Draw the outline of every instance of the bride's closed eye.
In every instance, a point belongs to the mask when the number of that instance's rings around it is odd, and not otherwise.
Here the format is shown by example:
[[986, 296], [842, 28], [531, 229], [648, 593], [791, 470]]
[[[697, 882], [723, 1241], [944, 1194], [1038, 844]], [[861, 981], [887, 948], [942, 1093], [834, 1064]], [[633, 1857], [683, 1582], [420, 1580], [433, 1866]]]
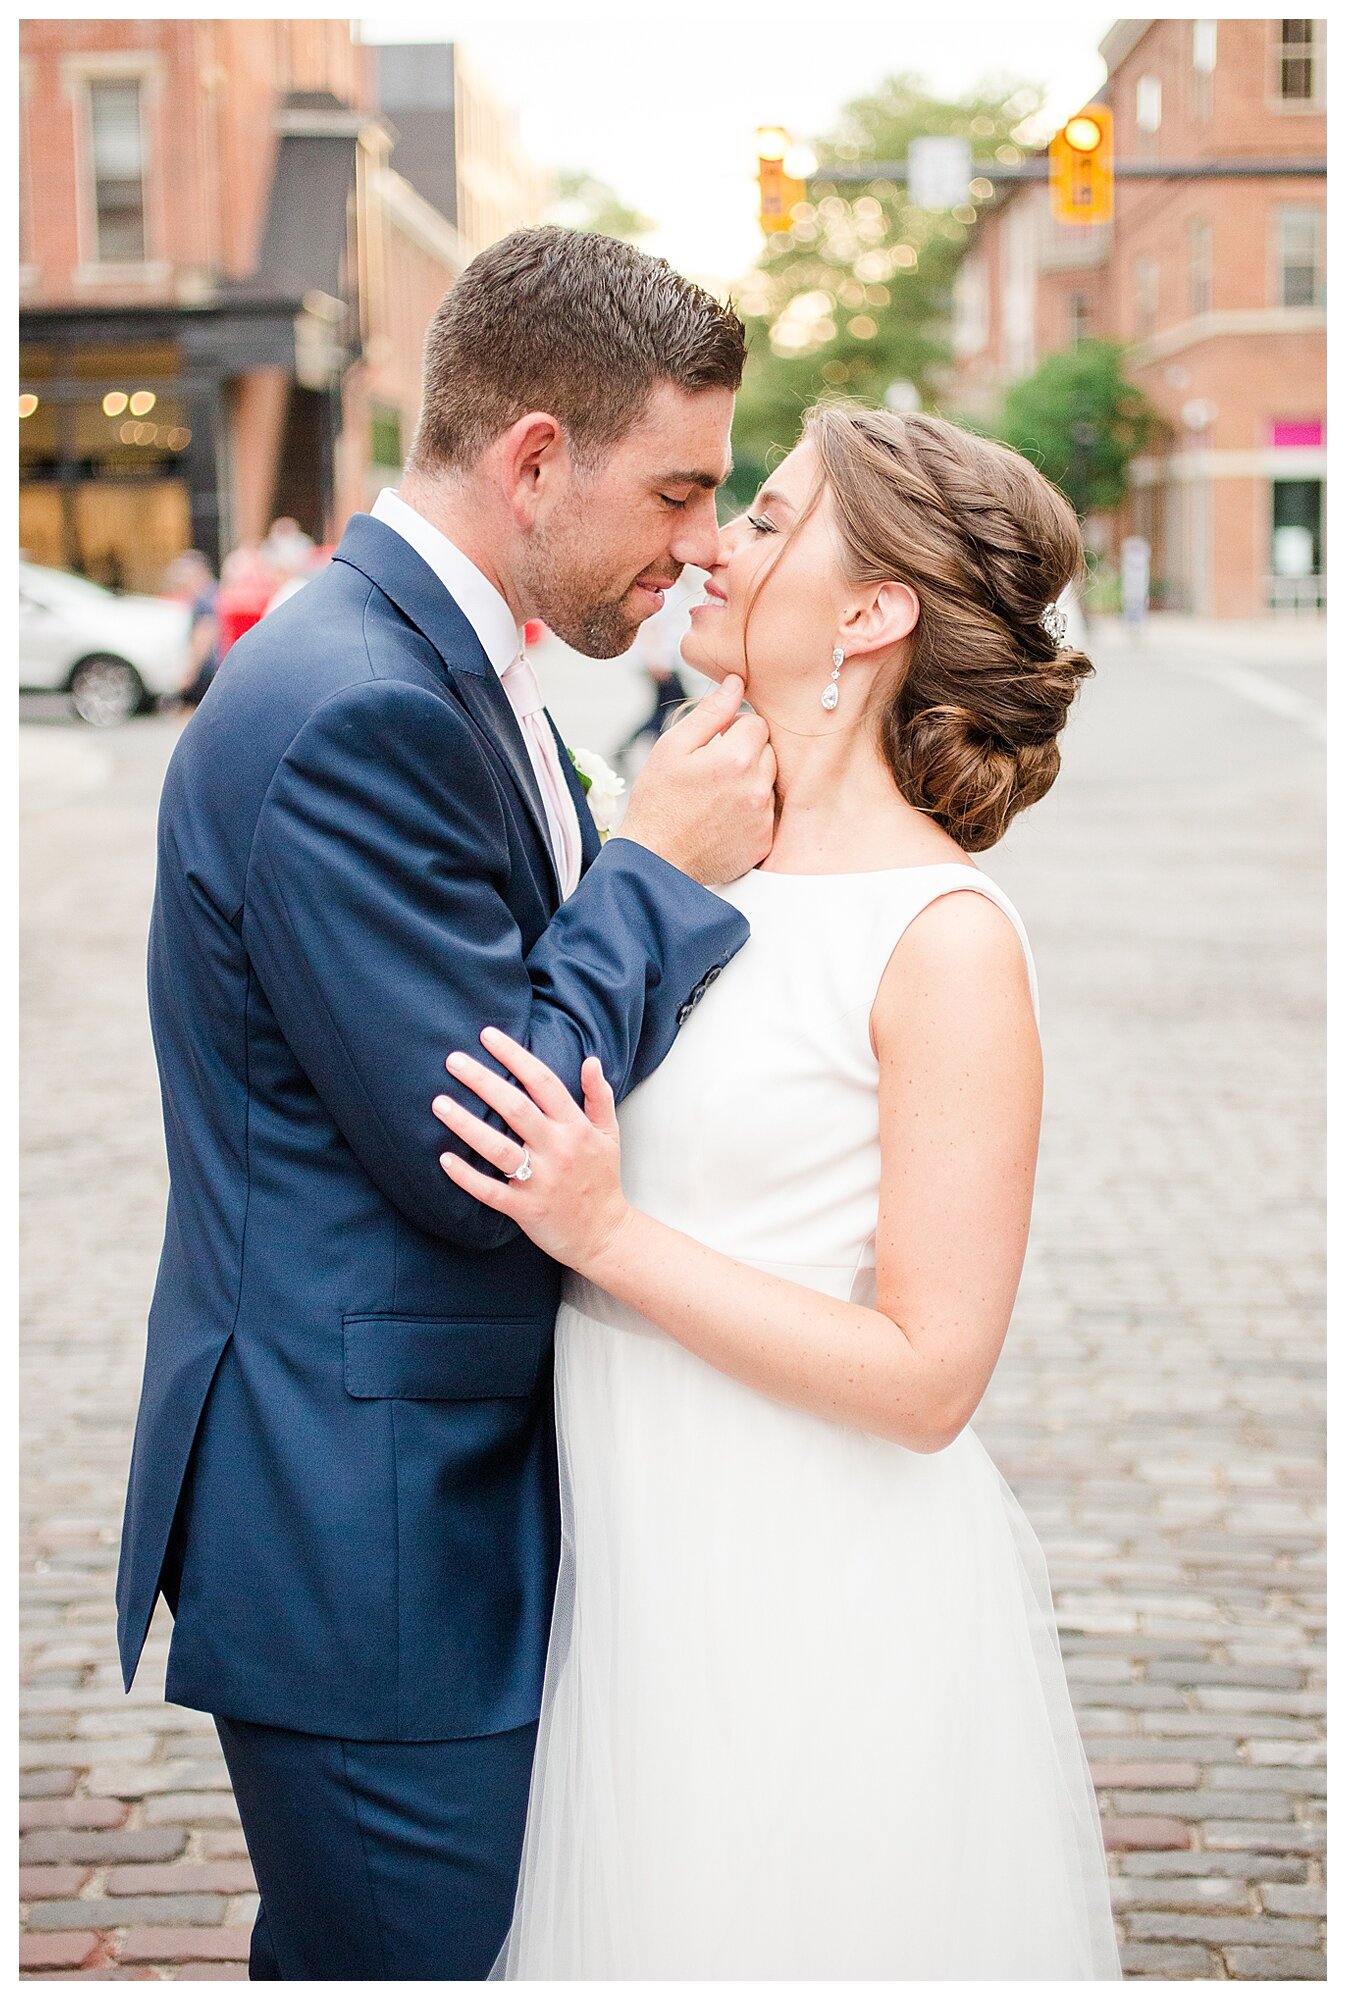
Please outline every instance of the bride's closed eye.
[[774, 534], [778, 532], [774, 523], [764, 516], [749, 514], [746, 517], [750, 526], [759, 534]]

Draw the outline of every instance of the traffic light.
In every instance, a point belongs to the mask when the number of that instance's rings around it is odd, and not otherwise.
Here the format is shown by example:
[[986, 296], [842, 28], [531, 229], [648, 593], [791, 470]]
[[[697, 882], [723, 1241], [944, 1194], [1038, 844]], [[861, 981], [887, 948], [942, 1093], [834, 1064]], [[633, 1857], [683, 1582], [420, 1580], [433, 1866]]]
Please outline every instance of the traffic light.
[[788, 133], [781, 127], [758, 128], [758, 149], [759, 215], [761, 229], [768, 234], [788, 230], [791, 226], [791, 213], [794, 205], [806, 197], [806, 183], [786, 171], [787, 157], [795, 151]]
[[1098, 224], [1110, 222], [1113, 216], [1113, 119], [1109, 107], [1093, 103], [1071, 117], [1052, 139], [1049, 150], [1049, 175], [1051, 214], [1055, 220], [1072, 224]]

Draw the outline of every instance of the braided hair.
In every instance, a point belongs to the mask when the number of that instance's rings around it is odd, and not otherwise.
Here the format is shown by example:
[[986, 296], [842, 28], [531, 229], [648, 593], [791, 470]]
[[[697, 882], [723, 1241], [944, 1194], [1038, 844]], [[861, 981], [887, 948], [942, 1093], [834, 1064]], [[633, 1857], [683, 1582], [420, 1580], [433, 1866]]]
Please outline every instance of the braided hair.
[[809, 412], [804, 433], [816, 449], [853, 582], [904, 582], [916, 593], [920, 609], [896, 684], [875, 692], [880, 742], [902, 797], [938, 822], [965, 851], [985, 850], [1002, 837], [1014, 815], [1045, 795], [1060, 770], [1058, 738], [1080, 683], [1094, 671], [1084, 653], [1059, 645], [1042, 620], [1082, 570], [1084, 550], [1076, 515], [1062, 495], [1019, 454], [927, 413], [901, 415], [831, 401]]

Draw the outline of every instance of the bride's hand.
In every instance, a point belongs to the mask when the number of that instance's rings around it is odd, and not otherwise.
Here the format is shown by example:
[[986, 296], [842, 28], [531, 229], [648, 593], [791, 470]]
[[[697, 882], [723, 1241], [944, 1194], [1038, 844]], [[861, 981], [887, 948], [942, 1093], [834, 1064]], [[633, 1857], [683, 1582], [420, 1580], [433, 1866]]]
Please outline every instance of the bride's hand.
[[432, 1108], [438, 1120], [498, 1171], [512, 1176], [527, 1150], [531, 1172], [526, 1179], [497, 1180], [448, 1151], [440, 1156], [441, 1167], [452, 1181], [484, 1204], [513, 1219], [536, 1244], [554, 1259], [581, 1273], [607, 1249], [630, 1213], [621, 1190], [619, 1137], [614, 1097], [597, 1058], [587, 1058], [583, 1066], [584, 1110], [579, 1109], [558, 1077], [529, 1051], [496, 1028], [486, 1028], [480, 1038], [485, 1049], [524, 1086], [521, 1090], [466, 1053], [455, 1050], [445, 1062], [450, 1073], [504, 1119], [518, 1140], [475, 1117], [447, 1095], [435, 1098]]

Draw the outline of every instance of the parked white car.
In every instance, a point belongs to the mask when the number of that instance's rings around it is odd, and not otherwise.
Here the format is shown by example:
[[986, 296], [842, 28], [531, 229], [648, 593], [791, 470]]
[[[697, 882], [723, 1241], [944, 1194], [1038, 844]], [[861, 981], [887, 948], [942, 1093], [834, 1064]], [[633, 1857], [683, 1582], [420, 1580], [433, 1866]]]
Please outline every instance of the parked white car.
[[190, 610], [185, 604], [143, 595], [117, 595], [79, 576], [20, 562], [19, 674], [21, 691], [67, 691], [80, 718], [101, 728], [123, 722], [161, 697], [179, 691], [188, 666]]

